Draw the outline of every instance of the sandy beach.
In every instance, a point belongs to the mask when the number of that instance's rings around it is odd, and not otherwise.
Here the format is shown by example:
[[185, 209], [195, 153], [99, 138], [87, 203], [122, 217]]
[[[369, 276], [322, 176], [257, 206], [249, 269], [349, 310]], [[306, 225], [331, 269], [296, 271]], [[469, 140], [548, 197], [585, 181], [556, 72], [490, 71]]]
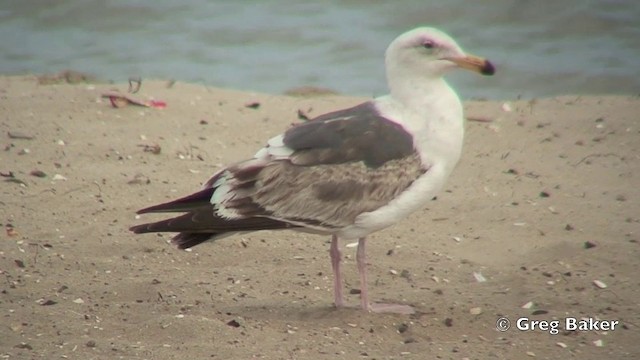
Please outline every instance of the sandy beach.
[[[640, 353], [640, 281], [636, 275], [640, 253], [640, 98], [636, 96], [565, 96], [531, 101], [466, 101], [467, 131], [462, 159], [442, 194], [403, 222], [371, 236], [368, 245], [371, 298], [412, 304], [418, 311], [416, 315], [368, 314], [358, 310], [356, 251], [343, 242], [348, 299], [355, 308], [336, 310], [332, 305], [332, 284], [328, 237], [285, 231], [242, 234], [180, 252], [168, 243], [171, 234], [135, 236], [128, 231], [129, 226], [163, 216], [136, 218], [137, 209], [191, 193], [220, 167], [252, 156], [265, 141], [300, 120], [299, 112], [310, 117], [358, 103], [362, 98], [335, 96], [305, 98], [242, 92], [179, 82], [145, 81], [135, 97], [144, 101], [157, 100], [156, 107], [126, 106], [115, 108], [102, 94], [115, 91], [126, 93], [129, 84], [39, 83], [36, 76], [0, 77], [0, 220], [3, 226], [0, 238], [0, 357], [8, 359], [524, 359], [637, 359]], [[619, 321], [614, 330], [573, 331], [563, 328], [566, 318]], [[517, 330], [519, 317], [560, 323], [557, 335], [548, 330]], [[511, 329], [501, 332], [495, 326], [500, 317], [510, 318]]]

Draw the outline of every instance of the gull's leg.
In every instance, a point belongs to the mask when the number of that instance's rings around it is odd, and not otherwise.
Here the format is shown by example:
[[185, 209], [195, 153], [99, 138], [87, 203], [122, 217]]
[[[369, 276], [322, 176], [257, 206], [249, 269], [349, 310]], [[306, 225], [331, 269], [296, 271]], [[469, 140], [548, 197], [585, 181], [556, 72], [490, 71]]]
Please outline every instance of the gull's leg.
[[415, 313], [415, 310], [410, 305], [394, 304], [370, 303], [368, 297], [367, 280], [366, 257], [365, 238], [360, 238], [358, 242], [358, 246], [356, 255], [357, 265], [360, 277], [361, 287], [361, 308], [366, 311], [381, 313], [387, 312], [387, 313], [410, 314]]
[[365, 246], [366, 238], [359, 238], [358, 245], [356, 255], [357, 265], [360, 277], [360, 292], [361, 308], [366, 311], [370, 310], [370, 305], [368, 299], [367, 279], [366, 264], [366, 253]]
[[334, 277], [334, 302], [335, 306], [339, 308], [344, 306], [343, 289], [343, 283], [341, 271], [341, 253], [339, 247], [339, 240], [336, 235], [332, 235], [332, 239], [330, 249], [330, 254], [332, 266]]

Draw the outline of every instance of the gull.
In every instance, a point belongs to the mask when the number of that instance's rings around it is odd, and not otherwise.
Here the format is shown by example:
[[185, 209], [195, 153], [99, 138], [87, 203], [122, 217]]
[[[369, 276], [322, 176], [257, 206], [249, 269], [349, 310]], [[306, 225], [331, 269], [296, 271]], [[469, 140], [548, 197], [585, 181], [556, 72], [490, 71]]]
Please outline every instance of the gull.
[[137, 214], [174, 212], [183, 214], [168, 219], [134, 226], [129, 229], [136, 234], [154, 232], [179, 232], [171, 240], [179, 249], [185, 249], [232, 234], [264, 230], [288, 229], [331, 236], [330, 255], [334, 279], [334, 303], [337, 308], [345, 306], [339, 240], [358, 240], [356, 259], [360, 280], [360, 306], [364, 311], [412, 314], [413, 308], [409, 305], [373, 303], [369, 301], [367, 279], [366, 236], [396, 223], [421, 208], [441, 190], [461, 155], [464, 133], [463, 107], [459, 98], [442, 76], [459, 67], [486, 75], [494, 74], [494, 67], [488, 60], [468, 54], [448, 35], [436, 28], [420, 27], [404, 33], [391, 42], [384, 56], [389, 94], [352, 107], [324, 114], [290, 128], [280, 135], [274, 137], [250, 159], [233, 164], [214, 174], [199, 191], [179, 199], [139, 210]]

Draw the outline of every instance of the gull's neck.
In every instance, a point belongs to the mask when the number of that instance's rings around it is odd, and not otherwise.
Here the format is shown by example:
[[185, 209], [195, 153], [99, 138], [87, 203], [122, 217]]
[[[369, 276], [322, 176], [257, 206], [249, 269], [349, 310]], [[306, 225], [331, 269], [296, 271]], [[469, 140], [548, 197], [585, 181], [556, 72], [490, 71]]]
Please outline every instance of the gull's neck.
[[391, 99], [410, 111], [425, 115], [445, 113], [452, 115], [446, 119], [441, 119], [449, 122], [458, 122], [462, 123], [462, 105], [456, 93], [449, 85], [442, 76], [418, 75], [414, 73], [409, 74], [403, 71], [389, 73], [388, 79], [388, 83]]
[[[382, 106], [386, 112], [396, 114], [395, 118], [414, 136], [415, 145], [425, 162], [439, 161], [446, 168], [445, 173], [450, 172], [459, 158], [464, 135], [464, 121], [462, 104], [454, 91], [441, 76], [435, 77], [418, 76], [414, 73], [411, 77], [391, 76], [388, 80], [390, 94]], [[403, 74], [390, 74], [394, 75], [405, 75]]]
[[421, 107], [427, 105], [439, 96], [444, 96], [448, 97], [453, 91], [447, 83], [442, 77], [426, 78], [418, 77], [403, 79], [394, 83], [389, 81], [390, 94], [395, 100], [410, 108]]

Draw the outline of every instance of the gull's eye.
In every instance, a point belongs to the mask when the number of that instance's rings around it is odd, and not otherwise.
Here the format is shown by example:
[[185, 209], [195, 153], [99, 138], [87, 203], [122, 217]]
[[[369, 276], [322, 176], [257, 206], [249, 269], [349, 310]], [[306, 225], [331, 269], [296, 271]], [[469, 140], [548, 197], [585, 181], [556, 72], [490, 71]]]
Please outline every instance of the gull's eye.
[[436, 45], [434, 41], [430, 40], [425, 40], [424, 42], [423, 40], [422, 47], [423, 47], [427, 49], [433, 49]]

